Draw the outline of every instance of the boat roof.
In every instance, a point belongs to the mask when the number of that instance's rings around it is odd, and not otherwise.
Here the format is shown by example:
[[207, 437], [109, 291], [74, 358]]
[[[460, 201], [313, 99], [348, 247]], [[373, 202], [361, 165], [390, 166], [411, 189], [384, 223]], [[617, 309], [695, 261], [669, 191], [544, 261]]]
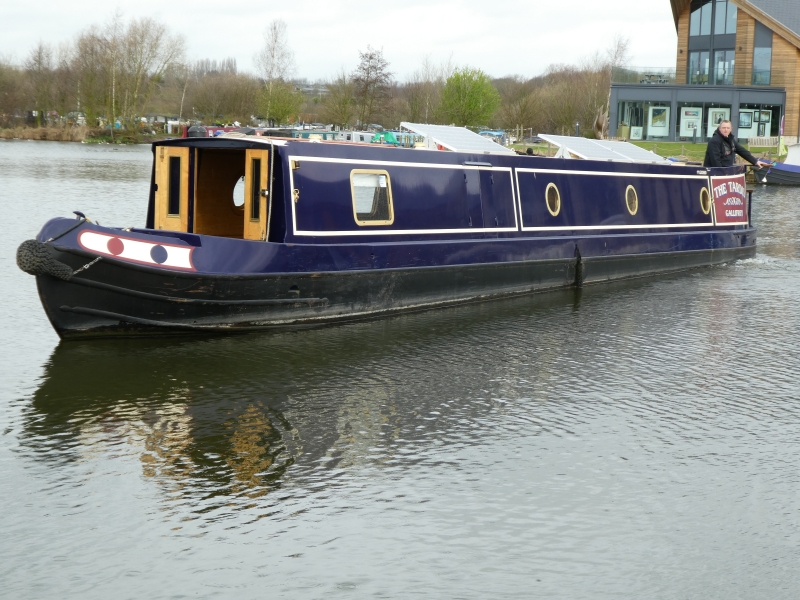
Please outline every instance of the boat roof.
[[401, 122], [401, 127], [424, 136], [430, 141], [451, 151], [484, 154], [495, 154], [516, 155], [514, 151], [495, 142], [464, 127], [447, 126]]
[[543, 134], [538, 134], [540, 138], [560, 148], [557, 158], [578, 158], [588, 160], [593, 160], [629, 162], [666, 163], [666, 159], [654, 153], [624, 141], [597, 140], [580, 137], [574, 137]]

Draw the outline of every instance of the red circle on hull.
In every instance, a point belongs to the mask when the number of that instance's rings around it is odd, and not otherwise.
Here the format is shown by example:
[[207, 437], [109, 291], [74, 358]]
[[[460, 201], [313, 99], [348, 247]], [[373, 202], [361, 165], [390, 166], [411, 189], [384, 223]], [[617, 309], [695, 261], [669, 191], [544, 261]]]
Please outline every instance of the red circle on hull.
[[118, 238], [112, 238], [108, 240], [107, 245], [108, 250], [112, 255], [117, 256], [123, 252], [124, 248], [124, 244], [122, 240]]

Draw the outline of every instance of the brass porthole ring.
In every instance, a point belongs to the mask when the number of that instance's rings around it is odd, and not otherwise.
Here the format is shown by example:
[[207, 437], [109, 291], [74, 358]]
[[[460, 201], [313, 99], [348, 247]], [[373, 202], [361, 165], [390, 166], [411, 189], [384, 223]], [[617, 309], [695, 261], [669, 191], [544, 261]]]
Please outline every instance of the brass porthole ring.
[[552, 216], [556, 216], [560, 213], [561, 203], [560, 193], [557, 187], [554, 183], [549, 183], [547, 186], [545, 196], [547, 208]]
[[703, 187], [700, 192], [700, 205], [702, 210], [704, 214], [709, 215], [711, 208], [711, 199], [710, 194], [707, 188]]
[[625, 195], [625, 199], [628, 211], [632, 215], [636, 215], [638, 211], [638, 195], [635, 189], [632, 185], [629, 185], [626, 190]]

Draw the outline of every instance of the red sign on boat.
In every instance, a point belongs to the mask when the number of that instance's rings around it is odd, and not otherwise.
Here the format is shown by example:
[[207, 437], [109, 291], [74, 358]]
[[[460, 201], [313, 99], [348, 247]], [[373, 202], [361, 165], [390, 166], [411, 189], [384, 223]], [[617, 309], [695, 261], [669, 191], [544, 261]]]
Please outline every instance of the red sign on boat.
[[732, 176], [711, 178], [715, 221], [719, 225], [748, 224], [748, 205], [746, 197], [746, 187], [745, 174]]

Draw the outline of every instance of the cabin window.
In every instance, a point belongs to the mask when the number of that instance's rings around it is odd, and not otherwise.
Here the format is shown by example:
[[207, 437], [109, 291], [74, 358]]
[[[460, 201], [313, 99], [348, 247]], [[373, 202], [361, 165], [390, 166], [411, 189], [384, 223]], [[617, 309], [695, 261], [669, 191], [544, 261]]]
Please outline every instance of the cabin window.
[[360, 225], [387, 225], [392, 223], [394, 219], [390, 178], [388, 172], [373, 170], [353, 170], [350, 177], [355, 221]]
[[631, 215], [635, 215], [638, 211], [638, 195], [635, 189], [632, 185], [629, 185], [626, 190], [625, 197], [626, 204], [628, 210]]
[[168, 200], [168, 215], [180, 215], [181, 181], [181, 157], [172, 155], [169, 159], [169, 177]]
[[710, 194], [707, 188], [703, 187], [700, 192], [700, 202], [701, 208], [704, 214], [709, 215], [711, 208], [711, 199]]
[[251, 191], [250, 216], [251, 220], [260, 220], [260, 198], [261, 166], [261, 159], [252, 159], [251, 168], [252, 178]]
[[545, 196], [547, 208], [552, 216], [556, 216], [560, 213], [561, 203], [560, 193], [557, 187], [553, 182], [547, 185]]

